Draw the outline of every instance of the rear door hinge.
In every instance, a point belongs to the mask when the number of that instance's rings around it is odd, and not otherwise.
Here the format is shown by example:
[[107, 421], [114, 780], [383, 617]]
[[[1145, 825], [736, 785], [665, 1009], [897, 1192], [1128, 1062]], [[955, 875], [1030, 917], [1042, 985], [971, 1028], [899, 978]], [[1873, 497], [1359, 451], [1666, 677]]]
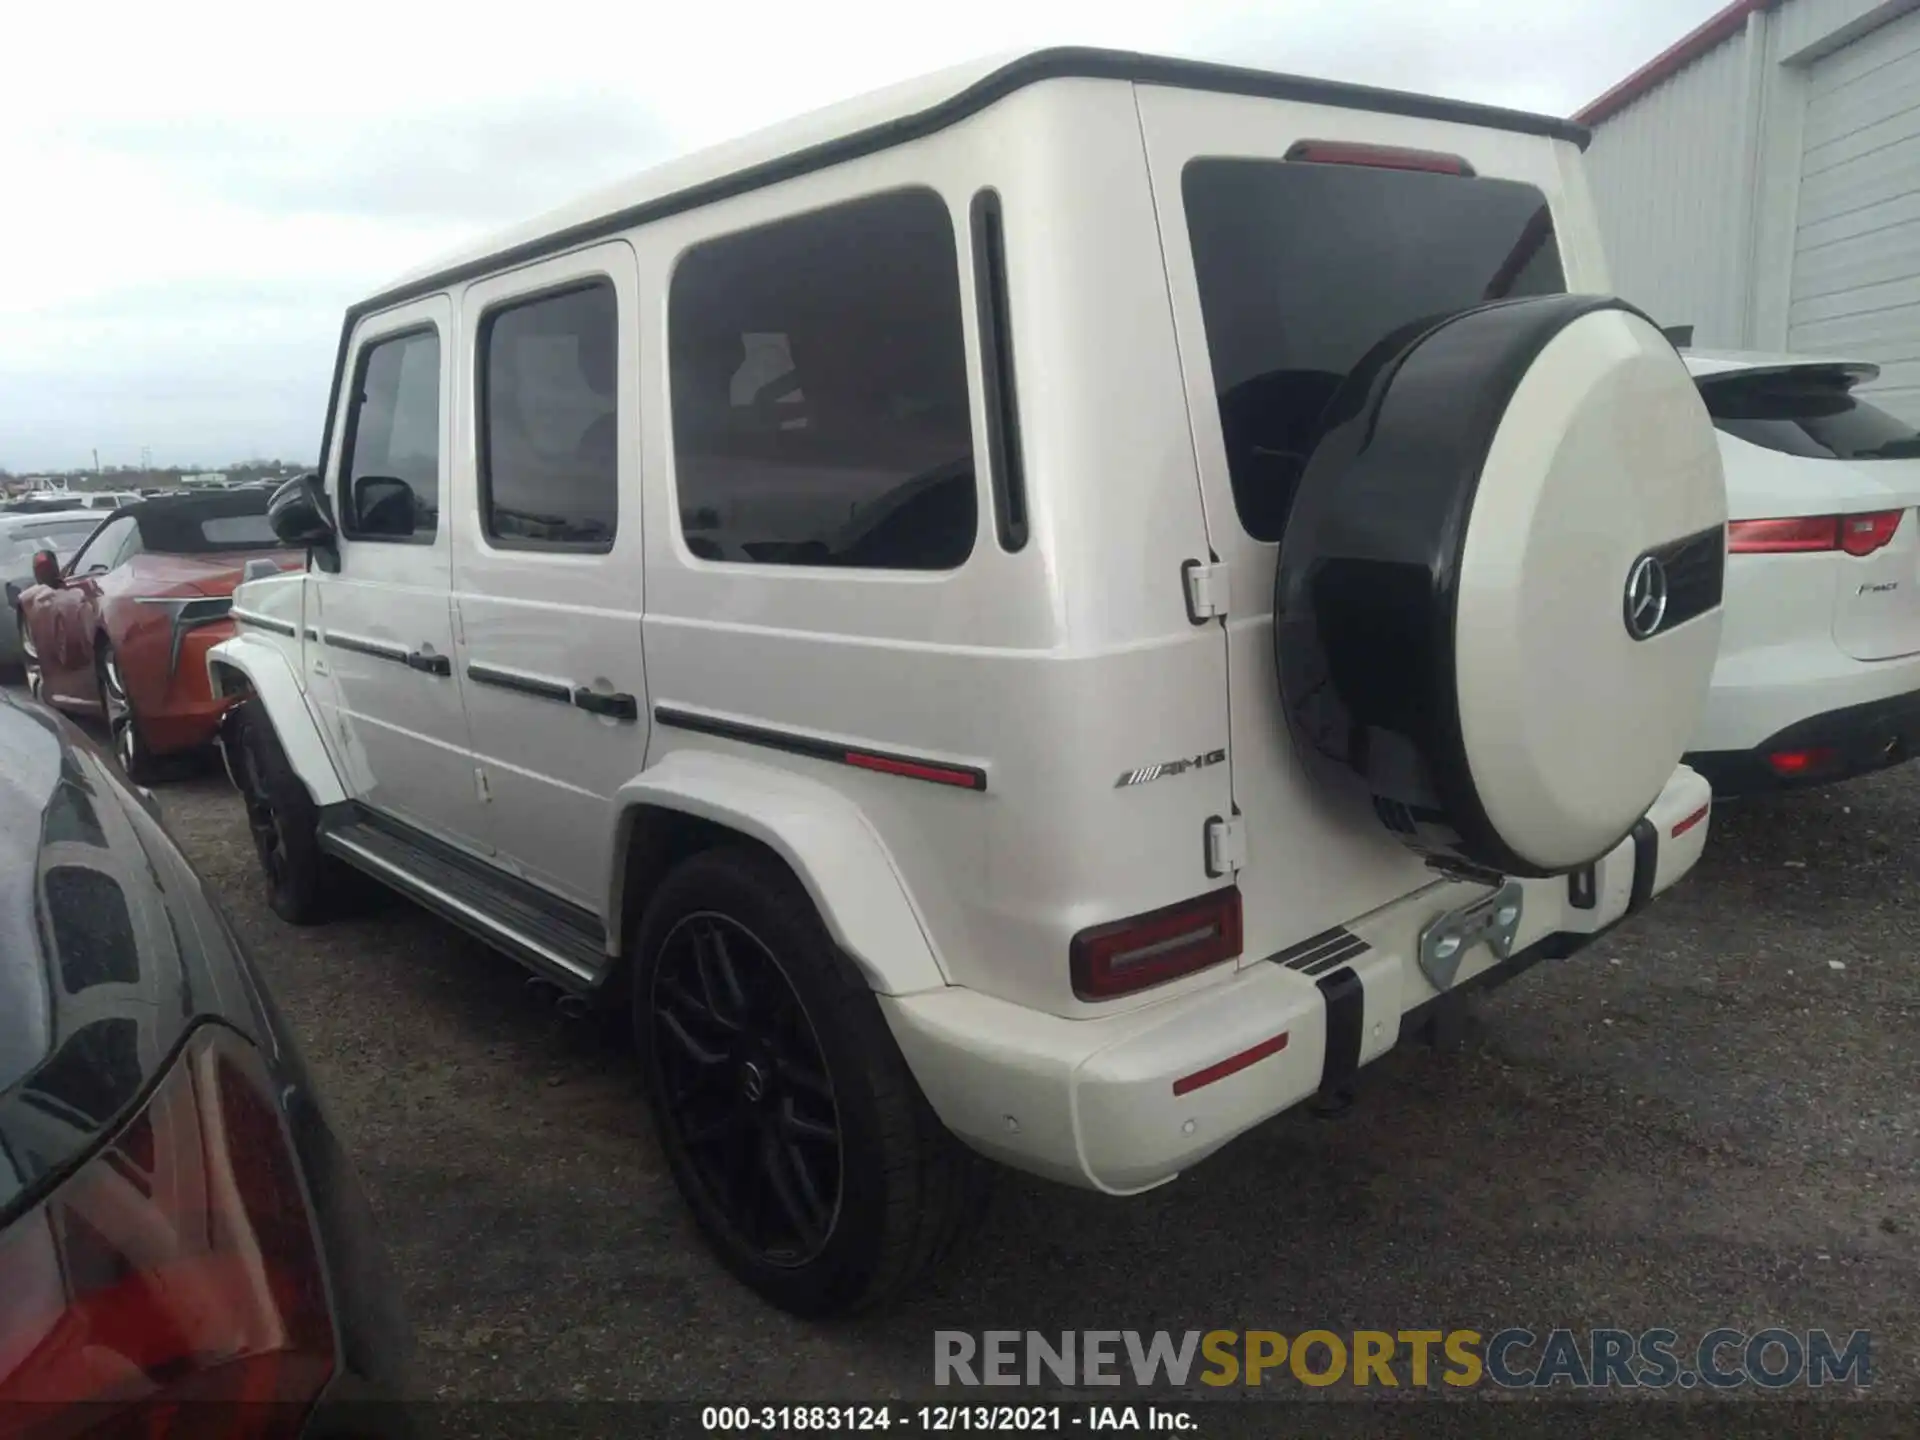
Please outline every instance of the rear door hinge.
[[1206, 562], [1191, 559], [1183, 563], [1182, 569], [1187, 611], [1190, 622], [1197, 626], [1205, 623], [1208, 619], [1225, 616], [1228, 612], [1228, 563], [1216, 559]]
[[1209, 878], [1222, 878], [1236, 873], [1245, 866], [1246, 854], [1246, 832], [1243, 818], [1237, 815], [1230, 818], [1212, 817], [1207, 821], [1204, 833], [1205, 866]]

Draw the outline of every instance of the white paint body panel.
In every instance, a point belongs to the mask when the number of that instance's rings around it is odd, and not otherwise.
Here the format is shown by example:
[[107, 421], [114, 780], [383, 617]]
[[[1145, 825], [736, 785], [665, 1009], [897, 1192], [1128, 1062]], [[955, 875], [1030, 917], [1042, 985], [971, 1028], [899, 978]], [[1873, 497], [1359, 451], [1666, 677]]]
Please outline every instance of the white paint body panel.
[[218, 694], [240, 693], [231, 675], [244, 677], [244, 688], [252, 690], [266, 708], [291, 765], [318, 805], [338, 804], [348, 796], [323, 739], [318, 716], [313, 713], [286, 648], [267, 635], [245, 630], [208, 651], [208, 666]]
[[[1080, 1187], [1125, 1194], [1163, 1184], [1234, 1137], [1316, 1093], [1326, 1046], [1326, 1007], [1313, 980], [1275, 964], [1262, 964], [1209, 977], [1204, 988], [1116, 1016], [1069, 1022], [959, 988], [883, 1000], [883, 1011], [924, 1091], [945, 1123], [976, 1149], [1007, 1164]], [[1482, 892], [1469, 885], [1435, 884], [1350, 925], [1372, 948], [1359, 964], [1368, 994], [1361, 1059], [1373, 1061], [1399, 1038], [1402, 1014], [1438, 995], [1416, 962], [1419, 933], [1430, 920]], [[1520, 946], [1559, 930], [1603, 928], [1621, 918], [1628, 904], [1633, 863], [1631, 842], [1623, 842], [1600, 863], [1595, 909], [1570, 913], [1564, 880], [1526, 881]], [[1647, 814], [1662, 839], [1652, 893], [1661, 893], [1693, 867], [1705, 845], [1708, 821], [1701, 818], [1674, 838], [1672, 831], [1711, 802], [1706, 781], [1682, 767]], [[1176, 1096], [1173, 1082], [1281, 1034], [1288, 1036], [1284, 1048], [1213, 1084]], [[1458, 979], [1463, 984], [1495, 962], [1484, 946], [1464, 960]]]

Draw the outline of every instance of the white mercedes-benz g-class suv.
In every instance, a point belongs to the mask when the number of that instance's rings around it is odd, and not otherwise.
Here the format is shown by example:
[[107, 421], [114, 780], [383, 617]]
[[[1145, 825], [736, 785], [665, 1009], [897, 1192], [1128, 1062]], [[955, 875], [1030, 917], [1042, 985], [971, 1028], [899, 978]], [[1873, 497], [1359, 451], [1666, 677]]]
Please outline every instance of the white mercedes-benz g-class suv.
[[402, 280], [347, 312], [319, 472], [274, 497], [277, 533], [310, 551], [306, 572], [245, 583], [211, 673], [236, 704], [224, 738], [278, 913], [320, 919], [351, 866], [418, 900], [567, 989], [629, 1012], [665, 1156], [724, 1263], [778, 1305], [812, 1314], [877, 1303], [939, 1257], [981, 1201], [979, 1157], [1113, 1194], [1152, 1188], [1288, 1106], [1347, 1095], [1358, 1069], [1459, 1007], [1465, 992], [1579, 948], [1685, 874], [1707, 835], [1709, 787], [1677, 762], [1697, 723], [1719, 639], [1726, 505], [1715, 433], [1685, 366], [1655, 323], [1611, 297], [1575, 128], [1563, 121], [1300, 78], [1112, 52], [1061, 49], [938, 75], [673, 163]]

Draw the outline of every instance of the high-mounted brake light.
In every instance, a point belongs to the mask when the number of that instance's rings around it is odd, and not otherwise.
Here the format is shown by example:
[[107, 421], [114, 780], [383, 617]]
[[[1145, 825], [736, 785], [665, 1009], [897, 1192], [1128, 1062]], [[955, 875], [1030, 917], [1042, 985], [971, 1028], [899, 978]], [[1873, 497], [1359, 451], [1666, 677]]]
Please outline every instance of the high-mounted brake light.
[[1242, 950], [1242, 910], [1239, 889], [1230, 886], [1189, 901], [1084, 930], [1074, 937], [1070, 947], [1070, 970], [1075, 994], [1084, 1000], [1103, 1000], [1139, 991], [1237, 957]]
[[1444, 153], [1396, 147], [1388, 147], [1348, 142], [1304, 140], [1293, 145], [1286, 154], [1286, 159], [1294, 162], [1337, 164], [1471, 176], [1475, 173], [1465, 158]]
[[1850, 556], [1865, 557], [1886, 546], [1895, 536], [1905, 513], [1904, 509], [1836, 516], [1832, 515], [1731, 521], [1728, 527], [1729, 553], [1828, 553], [1839, 549]]
[[[214, 1434], [230, 1440], [278, 1440], [298, 1434], [334, 1367], [335, 1347], [325, 1285], [298, 1171], [260, 1063], [243, 1040], [215, 1025], [199, 1030], [135, 1117], [90, 1161], [0, 1234], [0, 1410], [32, 1405], [55, 1434], [109, 1432], [158, 1437]], [[63, 1429], [55, 1407], [72, 1410], [74, 1425]]]

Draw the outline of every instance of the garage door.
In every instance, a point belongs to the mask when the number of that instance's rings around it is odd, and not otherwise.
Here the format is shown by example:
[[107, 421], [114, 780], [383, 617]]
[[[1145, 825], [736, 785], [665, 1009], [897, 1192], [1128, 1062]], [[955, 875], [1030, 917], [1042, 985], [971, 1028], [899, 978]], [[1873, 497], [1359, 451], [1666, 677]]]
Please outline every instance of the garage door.
[[1875, 360], [1883, 369], [1874, 394], [1878, 403], [1920, 424], [1920, 10], [1916, 10], [1816, 62], [1809, 77], [1789, 339], [1794, 351]]

